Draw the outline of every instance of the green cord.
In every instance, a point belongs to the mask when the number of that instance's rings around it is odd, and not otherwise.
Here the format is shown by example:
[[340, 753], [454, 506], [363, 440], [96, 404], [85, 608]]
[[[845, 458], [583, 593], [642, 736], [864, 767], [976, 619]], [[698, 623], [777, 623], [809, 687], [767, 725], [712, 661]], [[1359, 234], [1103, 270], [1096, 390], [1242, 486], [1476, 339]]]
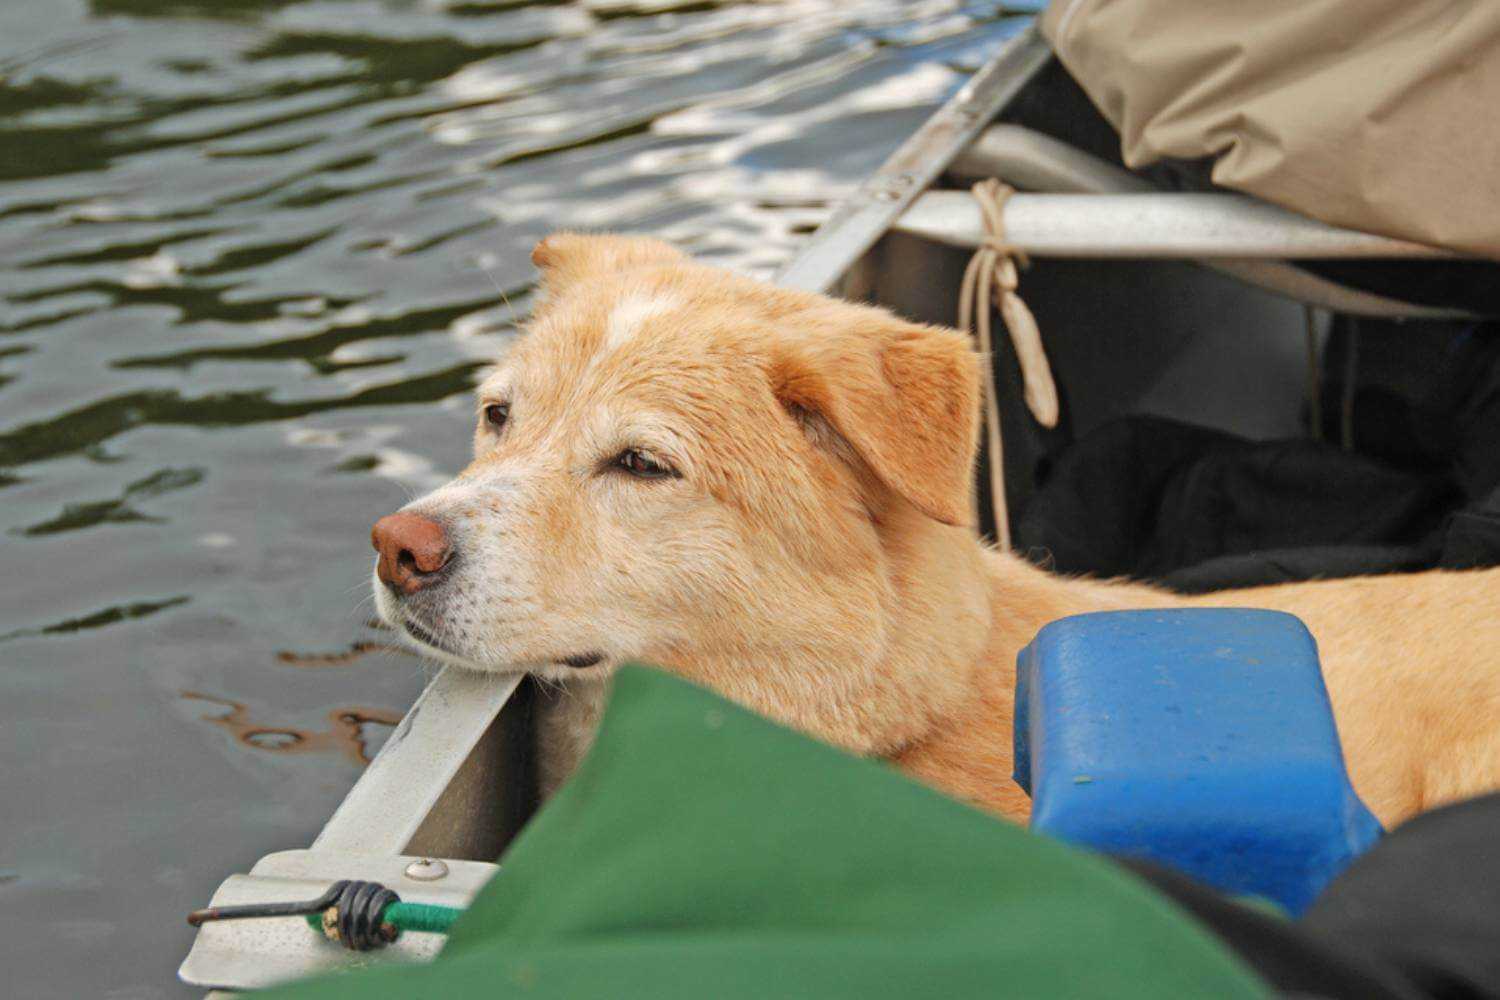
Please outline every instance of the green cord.
[[[387, 906], [381, 915], [381, 922], [391, 924], [401, 931], [447, 934], [454, 921], [463, 913], [461, 909], [438, 905], [402, 902], [396, 902]], [[323, 914], [308, 914], [306, 919], [310, 927], [321, 932], [323, 925]]]
[[446, 934], [463, 910], [451, 907], [429, 904], [398, 902], [388, 907], [382, 915], [383, 921], [392, 923], [399, 929], [405, 931]]

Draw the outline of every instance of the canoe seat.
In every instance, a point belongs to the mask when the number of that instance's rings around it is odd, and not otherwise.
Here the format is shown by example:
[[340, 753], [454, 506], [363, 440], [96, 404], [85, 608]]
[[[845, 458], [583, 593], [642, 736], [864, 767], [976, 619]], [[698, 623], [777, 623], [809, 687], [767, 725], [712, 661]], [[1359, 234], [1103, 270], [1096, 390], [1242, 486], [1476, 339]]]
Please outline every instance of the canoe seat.
[[1232, 894], [1265, 897], [1294, 914], [1302, 912], [1332, 878], [1382, 834], [1380, 825], [1354, 792], [1346, 772], [1314, 640], [1299, 618], [1280, 612], [1245, 609], [1183, 609], [1097, 613], [1060, 619], [1044, 627], [1018, 657], [1014, 778], [1033, 797], [1032, 829], [1092, 849], [1159, 862]]

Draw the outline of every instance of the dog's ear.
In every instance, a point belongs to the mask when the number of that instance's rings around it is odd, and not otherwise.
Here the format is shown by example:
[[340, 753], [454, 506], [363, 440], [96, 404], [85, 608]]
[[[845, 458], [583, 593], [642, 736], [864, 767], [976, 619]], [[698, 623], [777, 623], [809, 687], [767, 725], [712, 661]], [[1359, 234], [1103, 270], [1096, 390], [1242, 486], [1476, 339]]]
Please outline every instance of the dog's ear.
[[687, 259], [683, 253], [664, 241], [652, 238], [622, 235], [561, 232], [546, 237], [536, 245], [531, 254], [532, 262], [543, 272], [543, 282], [546, 287], [556, 290], [579, 278], [666, 264], [681, 262]]
[[972, 468], [979, 426], [979, 360], [967, 337], [954, 331], [917, 325], [869, 310], [874, 330], [801, 338], [784, 346], [772, 369], [773, 389], [784, 407], [816, 414], [850, 445], [882, 483], [928, 515], [948, 525], [971, 524]]

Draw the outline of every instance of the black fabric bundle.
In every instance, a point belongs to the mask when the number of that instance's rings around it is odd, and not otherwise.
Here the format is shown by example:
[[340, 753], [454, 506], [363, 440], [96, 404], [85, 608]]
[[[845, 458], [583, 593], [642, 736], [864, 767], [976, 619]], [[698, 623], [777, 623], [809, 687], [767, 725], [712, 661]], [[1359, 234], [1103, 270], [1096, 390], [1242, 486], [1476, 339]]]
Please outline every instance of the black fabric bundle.
[[[1326, 370], [1344, 372], [1347, 352], [1358, 350], [1358, 385], [1353, 398], [1352, 450], [1318, 439], [1258, 442], [1157, 417], [1131, 417], [1098, 427], [1039, 465], [1036, 490], [1014, 528], [1017, 550], [1059, 572], [1154, 580], [1187, 593], [1319, 578], [1500, 564], [1500, 324], [1338, 322], [1330, 339]], [[1340, 434], [1340, 407], [1346, 388], [1337, 377], [1325, 382], [1323, 425]]]
[[1500, 795], [1493, 794], [1426, 813], [1397, 828], [1331, 883], [1309, 912], [1295, 923], [1235, 902], [1172, 871], [1136, 859], [1115, 859], [1199, 919], [1281, 994], [1330, 998], [1468, 1000], [1500, 997], [1500, 852], [1493, 833], [1500, 825]]

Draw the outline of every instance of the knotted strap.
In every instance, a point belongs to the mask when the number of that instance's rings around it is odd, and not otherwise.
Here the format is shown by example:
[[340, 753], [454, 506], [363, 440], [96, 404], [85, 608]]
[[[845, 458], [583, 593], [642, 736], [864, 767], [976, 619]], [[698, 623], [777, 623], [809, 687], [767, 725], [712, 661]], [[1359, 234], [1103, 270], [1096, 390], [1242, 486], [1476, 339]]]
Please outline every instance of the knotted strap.
[[986, 236], [965, 270], [959, 298], [959, 326], [976, 331], [981, 353], [986, 357], [984, 395], [991, 498], [997, 529], [997, 541], [1004, 550], [1011, 546], [1004, 486], [1003, 449], [994, 372], [990, 316], [991, 301], [999, 309], [1018, 358], [1023, 381], [1025, 402], [1034, 418], [1045, 427], [1055, 427], [1060, 413], [1057, 391], [1035, 318], [1018, 293], [1018, 262], [1026, 264], [1025, 255], [1004, 240], [1003, 206], [1015, 190], [995, 178], [976, 183], [971, 189], [980, 209]]

